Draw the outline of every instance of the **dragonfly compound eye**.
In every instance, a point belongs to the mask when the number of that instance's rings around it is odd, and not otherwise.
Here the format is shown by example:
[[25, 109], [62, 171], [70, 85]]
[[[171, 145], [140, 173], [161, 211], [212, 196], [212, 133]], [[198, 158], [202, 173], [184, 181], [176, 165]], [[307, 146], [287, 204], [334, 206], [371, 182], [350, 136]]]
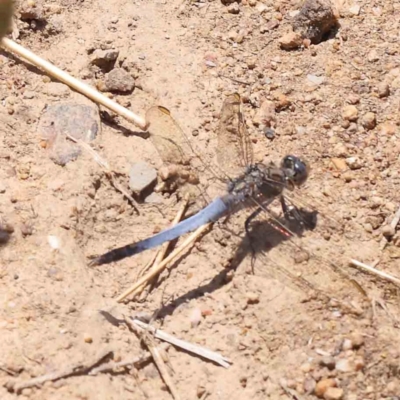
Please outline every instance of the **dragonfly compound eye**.
[[297, 157], [292, 155], [288, 155], [283, 158], [281, 165], [281, 167], [285, 169], [288, 178], [291, 182], [297, 186], [301, 185], [307, 180], [309, 172], [309, 168], [306, 162], [302, 161], [301, 159]]

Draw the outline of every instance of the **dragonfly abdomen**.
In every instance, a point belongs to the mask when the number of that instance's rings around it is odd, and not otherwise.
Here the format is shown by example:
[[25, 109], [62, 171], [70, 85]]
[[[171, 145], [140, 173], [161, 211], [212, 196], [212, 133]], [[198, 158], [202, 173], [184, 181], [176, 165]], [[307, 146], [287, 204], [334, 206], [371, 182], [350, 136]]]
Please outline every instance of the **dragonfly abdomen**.
[[138, 242], [115, 249], [108, 252], [95, 259], [91, 263], [92, 266], [106, 264], [120, 260], [140, 253], [144, 251], [161, 245], [162, 244], [173, 240], [208, 223], [217, 221], [218, 219], [231, 212], [233, 206], [242, 200], [242, 197], [231, 195], [227, 195], [216, 199], [206, 207], [196, 214], [174, 226], [163, 231], [151, 237]]

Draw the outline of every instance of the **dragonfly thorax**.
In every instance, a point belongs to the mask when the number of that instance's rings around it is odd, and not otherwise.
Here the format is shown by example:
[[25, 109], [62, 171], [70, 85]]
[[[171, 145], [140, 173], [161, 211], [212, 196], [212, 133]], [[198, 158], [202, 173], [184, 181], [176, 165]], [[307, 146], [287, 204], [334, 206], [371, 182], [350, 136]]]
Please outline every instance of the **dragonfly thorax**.
[[229, 193], [241, 195], [245, 198], [250, 197], [260, 197], [260, 195], [265, 197], [270, 198], [280, 195], [285, 187], [285, 175], [283, 170], [274, 164], [267, 165], [261, 164], [255, 164], [247, 167], [246, 171], [240, 176], [230, 182], [228, 188]]

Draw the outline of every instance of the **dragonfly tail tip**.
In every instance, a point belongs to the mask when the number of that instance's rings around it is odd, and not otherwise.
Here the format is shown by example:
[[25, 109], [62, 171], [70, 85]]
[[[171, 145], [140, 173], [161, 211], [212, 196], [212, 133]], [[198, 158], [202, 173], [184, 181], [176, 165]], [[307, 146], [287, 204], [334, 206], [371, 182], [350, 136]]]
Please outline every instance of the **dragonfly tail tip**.
[[101, 261], [101, 257], [97, 257], [93, 259], [89, 262], [88, 266], [91, 267], [98, 266], [102, 264]]

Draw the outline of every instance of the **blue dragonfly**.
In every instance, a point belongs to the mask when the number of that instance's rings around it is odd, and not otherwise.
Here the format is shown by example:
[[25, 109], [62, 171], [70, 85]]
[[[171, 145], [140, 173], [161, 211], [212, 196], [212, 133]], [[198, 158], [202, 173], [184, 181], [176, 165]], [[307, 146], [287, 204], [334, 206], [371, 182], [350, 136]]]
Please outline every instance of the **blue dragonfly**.
[[[247, 233], [250, 221], [263, 211], [268, 211], [268, 207], [275, 199], [279, 199], [286, 219], [295, 219], [302, 223], [302, 218], [300, 213], [295, 207], [286, 205], [284, 194], [285, 190], [291, 190], [304, 184], [308, 177], [309, 171], [308, 164], [299, 157], [292, 155], [286, 155], [281, 161], [279, 165], [273, 163], [265, 164], [253, 162], [252, 144], [245, 126], [245, 122], [241, 110], [241, 98], [239, 94], [235, 93], [227, 96], [222, 107], [218, 132], [217, 160], [220, 167], [228, 177], [225, 194], [217, 198], [196, 214], [169, 228], [149, 238], [114, 249], [94, 258], [90, 264], [92, 266], [106, 264], [122, 260], [176, 239], [183, 235], [209, 223], [213, 223], [224, 217], [245, 209], [256, 209], [247, 219], [245, 224]], [[181, 140], [183, 133], [170, 114], [168, 110], [162, 107], [157, 106], [150, 108], [146, 115], [149, 126], [151, 140], [165, 163], [174, 164], [187, 164], [187, 142]], [[176, 143], [179, 138], [179, 147]]]

